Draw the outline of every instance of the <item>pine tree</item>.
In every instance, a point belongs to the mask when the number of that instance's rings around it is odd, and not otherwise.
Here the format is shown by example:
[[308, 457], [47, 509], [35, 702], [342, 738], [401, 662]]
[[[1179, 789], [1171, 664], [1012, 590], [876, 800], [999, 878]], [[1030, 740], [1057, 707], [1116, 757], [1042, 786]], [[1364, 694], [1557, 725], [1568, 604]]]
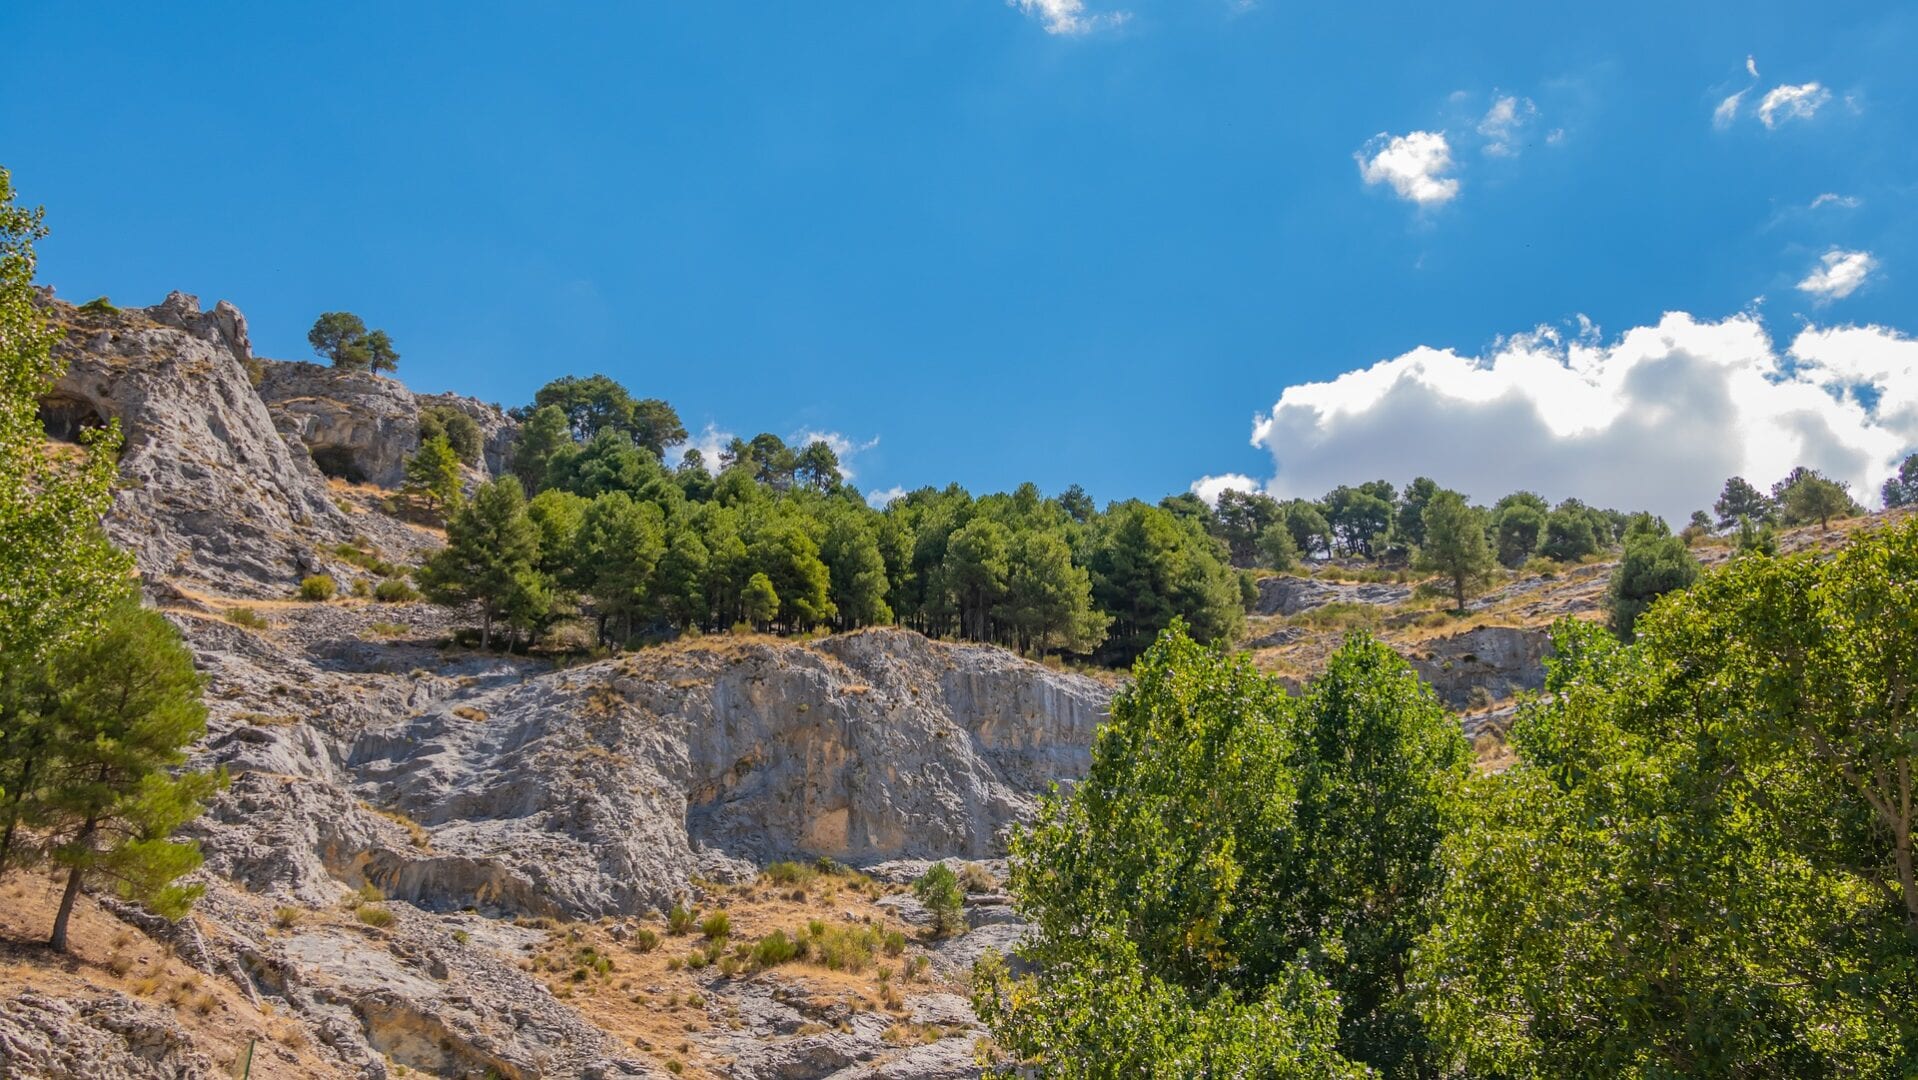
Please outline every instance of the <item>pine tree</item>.
[[756, 572], [749, 579], [742, 593], [742, 601], [745, 618], [755, 626], [762, 629], [778, 614], [780, 599], [770, 579], [764, 572]]
[[1417, 565], [1420, 569], [1439, 572], [1451, 580], [1458, 610], [1465, 608], [1467, 590], [1472, 584], [1483, 580], [1495, 566], [1492, 550], [1487, 540], [1482, 513], [1467, 504], [1459, 492], [1441, 491], [1430, 497], [1424, 511], [1423, 520], [1426, 543], [1420, 550]]
[[57, 701], [52, 720], [54, 760], [39, 789], [29, 797], [29, 814], [52, 861], [68, 869], [67, 883], [49, 939], [54, 950], [65, 951], [70, 914], [83, 883], [92, 878], [110, 879], [119, 891], [168, 917], [179, 917], [203, 889], [175, 883], [201, 864], [196, 843], [169, 840], [170, 833], [200, 813], [200, 801], [225, 783], [224, 773], [169, 772], [185, 761], [184, 749], [205, 733], [205, 712], [191, 655], [164, 617], [128, 601], [115, 610], [106, 632], [61, 654], [50, 667]]
[[623, 631], [621, 639], [631, 636], [634, 617], [648, 605], [651, 579], [665, 546], [660, 509], [651, 503], [638, 503], [620, 491], [598, 496], [587, 509], [578, 537], [579, 558], [576, 585], [593, 598], [600, 641], [604, 641], [609, 620], [617, 620]]
[[493, 623], [497, 618], [524, 608], [522, 594], [537, 584], [538, 532], [527, 512], [523, 490], [515, 480], [503, 478], [481, 486], [472, 499], [457, 510], [447, 524], [447, 546], [429, 558], [418, 574], [426, 597], [445, 606], [478, 605], [481, 622], [481, 648], [490, 648]]
[[421, 495], [442, 511], [457, 506], [461, 496], [461, 478], [459, 457], [444, 434], [433, 434], [424, 439], [405, 465], [405, 484], [408, 491]]

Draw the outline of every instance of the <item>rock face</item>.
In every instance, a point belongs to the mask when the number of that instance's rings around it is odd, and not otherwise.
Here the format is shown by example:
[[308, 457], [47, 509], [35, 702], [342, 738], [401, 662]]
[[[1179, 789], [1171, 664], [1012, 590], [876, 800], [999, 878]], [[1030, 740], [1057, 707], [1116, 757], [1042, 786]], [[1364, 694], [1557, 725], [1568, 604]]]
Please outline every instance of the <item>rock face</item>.
[[307, 362], [273, 362], [266, 364], [259, 392], [280, 431], [294, 444], [306, 447], [315, 463], [325, 474], [353, 482], [395, 487], [403, 483], [406, 458], [418, 447], [421, 410], [434, 405], [453, 407], [477, 421], [483, 436], [482, 479], [504, 473], [516, 427], [498, 407], [451, 394], [418, 396], [393, 379], [365, 372], [345, 372]]
[[1351, 584], [1328, 582], [1315, 579], [1281, 575], [1262, 579], [1258, 582], [1259, 594], [1256, 609], [1260, 615], [1294, 615], [1336, 602], [1389, 606], [1403, 602], [1411, 596], [1411, 587], [1395, 584]]
[[1542, 690], [1546, 673], [1542, 662], [1551, 652], [1549, 634], [1541, 630], [1500, 627], [1479, 627], [1464, 633], [1426, 642], [1422, 651], [1407, 658], [1420, 676], [1433, 686], [1441, 700], [1452, 709], [1466, 709], [1505, 699], [1518, 692]]
[[0, 1076], [57, 1078], [73, 1080], [198, 1080], [217, 1076], [213, 1062], [193, 1048], [188, 1037], [166, 1011], [116, 992], [81, 999], [57, 998], [29, 991], [0, 1001]]
[[[241, 774], [203, 827], [210, 862], [258, 890], [312, 898], [334, 878], [373, 880], [389, 894], [430, 908], [593, 917], [669, 907], [691, 876], [730, 880], [778, 858], [828, 856], [852, 864], [908, 856], [986, 856], [999, 851], [1003, 829], [1029, 815], [1049, 782], [1083, 775], [1108, 696], [1102, 684], [1035, 666], [996, 649], [938, 644], [906, 631], [878, 629], [803, 646], [767, 641], [664, 648], [553, 674], [485, 667], [452, 679], [382, 676], [368, 666], [405, 671], [413, 657], [362, 658], [350, 691], [324, 670], [301, 680], [304, 693], [339, 698], [314, 719], [342, 735], [335, 753], [293, 727], [245, 725], [210, 739], [208, 759]], [[345, 792], [418, 824], [417, 842], [383, 819], [353, 812]], [[205, 626], [196, 641], [232, 630]]]
[[196, 299], [176, 292], [156, 307], [106, 315], [55, 303], [48, 310], [66, 333], [54, 349], [68, 367], [41, 405], [50, 434], [71, 437], [79, 429], [119, 419], [125, 441], [119, 466], [124, 481], [106, 526], [116, 541], [134, 552], [141, 571], [150, 581], [169, 576], [190, 577], [235, 595], [277, 595], [320, 566], [319, 547], [348, 540], [355, 529], [327, 495], [323, 479], [304, 454], [289, 450], [252, 387], [247, 366], [251, 358], [244, 318], [228, 303], [203, 314]]

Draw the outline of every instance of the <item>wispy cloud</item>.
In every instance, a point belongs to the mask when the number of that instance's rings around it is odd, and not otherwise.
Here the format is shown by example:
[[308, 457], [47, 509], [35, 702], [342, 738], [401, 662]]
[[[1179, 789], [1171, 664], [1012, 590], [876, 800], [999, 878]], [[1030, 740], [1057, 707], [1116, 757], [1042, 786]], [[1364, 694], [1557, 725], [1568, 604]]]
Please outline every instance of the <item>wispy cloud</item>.
[[1759, 73], [1754, 56], [1748, 54], [1745, 64], [1746, 69], [1751, 77], [1755, 79], [1759, 77]]
[[1799, 290], [1813, 296], [1819, 303], [1846, 298], [1863, 285], [1878, 265], [1871, 253], [1860, 251], [1847, 251], [1834, 248], [1821, 257], [1821, 264], [1796, 285]]
[[1856, 208], [1861, 204], [1861, 200], [1856, 197], [1827, 192], [1816, 196], [1809, 205], [1813, 210], [1829, 205], [1833, 205], [1846, 209]]
[[868, 440], [859, 441], [837, 432], [803, 429], [792, 434], [787, 440], [788, 444], [798, 450], [815, 441], [825, 442], [839, 459], [841, 473], [848, 481], [856, 475], [851, 462], [855, 456], [879, 445], [880, 438], [875, 436]]
[[904, 486], [895, 486], [888, 488], [866, 493], [866, 497], [868, 504], [877, 509], [882, 509], [892, 502], [904, 496], [907, 492]]
[[1122, 24], [1130, 18], [1130, 12], [1120, 11], [1096, 14], [1087, 11], [1084, 0], [1007, 0], [1008, 5], [1039, 19], [1047, 33], [1062, 35], [1079, 35]]
[[1460, 189], [1460, 180], [1444, 175], [1454, 167], [1450, 146], [1443, 132], [1414, 131], [1404, 135], [1394, 136], [1382, 133], [1368, 143], [1356, 156], [1364, 182], [1369, 185], [1389, 184], [1400, 197], [1421, 206], [1440, 205], [1456, 197]]
[[1740, 90], [1723, 99], [1713, 113], [1713, 125], [1720, 129], [1728, 128], [1735, 120], [1745, 94], [1747, 90]]
[[1483, 148], [1484, 153], [1494, 156], [1513, 156], [1517, 154], [1516, 139], [1521, 132], [1537, 115], [1537, 109], [1531, 99], [1514, 96], [1497, 97], [1477, 126], [1477, 132], [1487, 140]]

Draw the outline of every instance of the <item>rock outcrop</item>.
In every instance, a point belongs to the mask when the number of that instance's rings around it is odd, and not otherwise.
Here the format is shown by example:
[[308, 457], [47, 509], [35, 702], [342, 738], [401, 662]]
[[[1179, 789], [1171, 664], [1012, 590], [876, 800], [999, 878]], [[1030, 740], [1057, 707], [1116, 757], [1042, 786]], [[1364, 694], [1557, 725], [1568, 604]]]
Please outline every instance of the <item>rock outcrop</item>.
[[321, 548], [350, 540], [356, 529], [328, 496], [323, 479], [303, 453], [288, 450], [249, 379], [250, 350], [244, 318], [228, 303], [203, 313], [194, 297], [175, 292], [155, 307], [109, 314], [50, 301], [47, 309], [64, 333], [54, 350], [67, 367], [41, 405], [50, 435], [72, 437], [80, 429], [119, 420], [124, 439], [119, 468], [124, 480], [106, 526], [114, 540], [134, 552], [141, 572], [150, 582], [169, 577], [191, 578], [233, 595], [278, 595], [321, 566]]
[[1506, 699], [1520, 692], [1542, 690], [1545, 678], [1544, 660], [1551, 652], [1549, 633], [1543, 630], [1488, 626], [1424, 642], [1420, 649], [1407, 657], [1418, 674], [1433, 687], [1442, 702], [1452, 709], [1476, 708]]
[[1258, 583], [1259, 593], [1256, 608], [1257, 614], [1291, 616], [1336, 602], [1388, 606], [1401, 603], [1411, 596], [1412, 590], [1406, 585], [1383, 583], [1349, 584], [1285, 575], [1261, 578]]
[[397, 488], [404, 480], [405, 461], [419, 445], [421, 410], [434, 405], [451, 407], [474, 419], [482, 433], [484, 451], [478, 466], [481, 480], [504, 473], [516, 427], [498, 407], [455, 395], [416, 395], [397, 380], [366, 372], [347, 372], [307, 362], [268, 362], [258, 391], [280, 431], [292, 442], [307, 449], [316, 465], [328, 475], [353, 482]]

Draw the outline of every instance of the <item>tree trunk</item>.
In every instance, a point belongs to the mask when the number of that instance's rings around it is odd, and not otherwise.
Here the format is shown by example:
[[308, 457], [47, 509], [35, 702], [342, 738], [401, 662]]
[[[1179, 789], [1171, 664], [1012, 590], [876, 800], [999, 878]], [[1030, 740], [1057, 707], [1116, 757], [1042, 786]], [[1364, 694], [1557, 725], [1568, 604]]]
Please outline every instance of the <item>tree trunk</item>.
[[[48, 944], [54, 951], [64, 953], [68, 948], [68, 923], [82, 883], [83, 869], [81, 865], [74, 865], [71, 870], [53, 926]], [[88, 845], [97, 824], [96, 820], [89, 818], [75, 840], [75, 845]]]
[[1465, 579], [1463, 575], [1455, 577], [1455, 591], [1457, 602], [1457, 610], [1463, 612], [1466, 606], [1465, 593]]

